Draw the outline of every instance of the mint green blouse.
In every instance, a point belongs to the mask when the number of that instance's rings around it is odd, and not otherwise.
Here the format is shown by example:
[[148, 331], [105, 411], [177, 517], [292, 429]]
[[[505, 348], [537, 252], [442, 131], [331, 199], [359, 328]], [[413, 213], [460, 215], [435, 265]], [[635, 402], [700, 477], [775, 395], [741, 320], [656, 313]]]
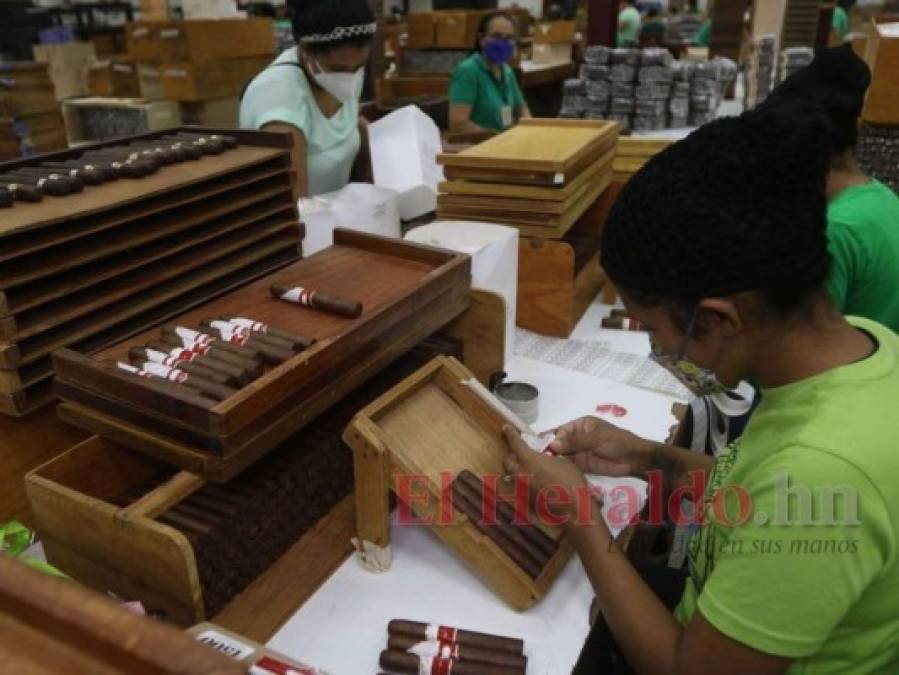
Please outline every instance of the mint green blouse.
[[[359, 100], [348, 101], [330, 118], [325, 117], [318, 105], [304, 71], [299, 66], [271, 66], [261, 72], [251, 83], [242, 97], [240, 112], [240, 128], [259, 129], [270, 123], [290, 124], [303, 132], [307, 143], [307, 163], [309, 195], [314, 196], [339, 190], [349, 183], [352, 167], [362, 144], [358, 127], [359, 111]], [[296, 47], [284, 51], [273, 63], [298, 63]]]

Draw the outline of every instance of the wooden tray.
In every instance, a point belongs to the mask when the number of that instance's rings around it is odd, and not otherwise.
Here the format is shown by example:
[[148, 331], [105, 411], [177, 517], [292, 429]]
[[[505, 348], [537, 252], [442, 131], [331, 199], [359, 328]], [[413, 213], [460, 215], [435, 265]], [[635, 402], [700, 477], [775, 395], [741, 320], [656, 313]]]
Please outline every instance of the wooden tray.
[[[219, 480], [225, 480], [302, 426], [321, 400], [350, 388], [431, 333], [450, 322], [467, 308], [471, 265], [467, 256], [346, 230], [336, 230], [334, 246], [229, 295], [176, 318], [173, 323], [196, 327], [202, 319], [230, 314], [245, 315], [295, 333], [316, 338], [318, 343], [277, 367], [230, 398], [210, 408], [188, 395], [160, 394], [153, 382], [100, 368], [92, 359], [64, 350], [53, 355], [62, 397], [78, 405], [78, 423], [86, 424], [89, 411], [93, 431], [103, 421], [105, 434], [115, 434], [118, 440]], [[366, 309], [357, 320], [299, 308], [271, 298], [269, 288], [273, 282], [316, 288], [360, 300]], [[144, 344], [160, 334], [157, 327], [101, 352], [97, 357], [109, 361], [123, 358], [131, 347]], [[103, 406], [95, 409], [90, 395], [102, 397]], [[71, 405], [61, 411], [75, 422]]]
[[489, 182], [563, 185], [573, 180], [602, 154], [612, 138], [617, 138], [618, 124], [613, 122], [547, 119], [525, 119], [513, 128], [489, 140], [455, 154], [442, 153], [437, 160], [447, 168], [447, 177], [451, 179], [464, 178]]
[[[473, 378], [473, 374], [453, 358], [439, 357], [360, 412], [345, 432], [345, 441], [353, 448], [356, 480], [357, 535], [366, 550], [388, 550], [390, 543], [390, 491], [396, 486], [395, 477], [400, 475], [428, 477], [427, 486], [417, 486], [427, 501], [410, 505], [420, 518], [434, 516], [440, 508], [443, 481], [466, 469], [478, 476], [504, 475], [502, 461], [507, 451], [501, 432], [507, 421], [462, 382]], [[433, 526], [434, 532], [482, 581], [515, 610], [523, 612], [545, 596], [572, 554], [572, 548], [559, 531], [539, 527], [561, 546], [538, 577], [532, 578], [466, 518], [460, 517], [451, 525]]]

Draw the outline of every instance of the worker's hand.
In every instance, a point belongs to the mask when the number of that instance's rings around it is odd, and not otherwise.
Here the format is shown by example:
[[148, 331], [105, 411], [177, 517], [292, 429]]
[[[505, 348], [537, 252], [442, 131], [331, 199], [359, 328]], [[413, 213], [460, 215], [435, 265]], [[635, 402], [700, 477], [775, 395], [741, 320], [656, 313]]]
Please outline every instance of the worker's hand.
[[552, 490], [554, 505], [553, 510], [562, 515], [569, 515], [572, 520], [578, 515], [576, 511], [579, 505], [578, 494], [589, 488], [583, 473], [578, 467], [566, 458], [536, 452], [523, 441], [519, 432], [514, 427], [506, 426], [502, 432], [511, 451], [504, 460], [504, 467], [510, 475], [530, 475], [532, 492], [538, 495], [542, 492]]
[[649, 457], [646, 442], [634, 434], [595, 417], [587, 416], [563, 425], [555, 430], [555, 439], [549, 447], [551, 452], [568, 458], [585, 473], [615, 477], [630, 476], [640, 476], [648, 467]]

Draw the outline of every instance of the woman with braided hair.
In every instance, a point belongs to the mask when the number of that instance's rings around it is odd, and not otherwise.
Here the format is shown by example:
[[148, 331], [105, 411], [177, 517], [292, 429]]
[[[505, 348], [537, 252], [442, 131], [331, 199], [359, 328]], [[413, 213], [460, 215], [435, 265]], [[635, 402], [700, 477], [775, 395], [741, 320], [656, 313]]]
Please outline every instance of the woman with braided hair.
[[[595, 590], [600, 612], [574, 674], [598, 673], [772, 675], [853, 675], [899, 673], [899, 416], [899, 336], [871, 319], [844, 318], [825, 288], [830, 266], [824, 181], [831, 158], [825, 120], [820, 116], [760, 108], [737, 117], [715, 120], [653, 158], [623, 189], [604, 228], [601, 244], [602, 265], [619, 290], [629, 314], [647, 327], [662, 359], [681, 368], [706, 369], [727, 388], [749, 379], [762, 387], [762, 402], [740, 439], [715, 458], [643, 439], [591, 416], [559, 427], [549, 455], [533, 452], [512, 428], [504, 431], [511, 450], [505, 469], [528, 474], [534, 491], [554, 490], [554, 506]], [[666, 496], [669, 516], [691, 528], [687, 573], [658, 583], [659, 573], [639, 575], [612, 538], [594, 500], [579, 499], [587, 488], [583, 473], [644, 477]], [[696, 517], [684, 520], [679, 501], [686, 496], [696, 503]]]
[[293, 137], [292, 161], [296, 172], [296, 196], [311, 196], [336, 191], [349, 182], [353, 167], [364, 145], [365, 124], [359, 115], [359, 103], [372, 41], [377, 25], [366, 0], [293, 0], [292, 24], [297, 47], [288, 49], [250, 83], [242, 98], [240, 116], [240, 127], [285, 132]]

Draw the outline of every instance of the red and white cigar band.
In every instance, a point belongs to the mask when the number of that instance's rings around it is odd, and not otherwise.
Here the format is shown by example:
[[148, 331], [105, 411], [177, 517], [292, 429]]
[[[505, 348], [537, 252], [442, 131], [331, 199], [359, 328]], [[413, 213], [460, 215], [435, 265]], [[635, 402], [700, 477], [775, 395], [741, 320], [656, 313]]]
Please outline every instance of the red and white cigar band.
[[122, 362], [117, 362], [117, 368], [122, 370], [142, 377], [149, 378], [153, 377], [151, 374], [136, 367], [126, 363]]
[[[212, 345], [210, 344], [193, 343], [193, 344], [188, 343], [184, 345], [185, 349], [194, 354], [203, 356], [208, 355], [211, 349]], [[173, 351], [183, 351], [178, 349], [177, 349]]]
[[249, 332], [245, 332], [241, 329], [236, 328], [230, 324], [225, 323], [226, 328], [217, 328], [216, 331], [223, 341], [239, 346], [244, 346], [250, 338], [251, 336]]
[[177, 367], [178, 364], [192, 361], [197, 358], [197, 354], [187, 350], [181, 349], [175, 349], [167, 353], [152, 349], [146, 349], [145, 353], [148, 360], [153, 362], [162, 364], [171, 367]]
[[415, 654], [422, 658], [459, 659], [459, 646], [435, 641], [424, 641], [418, 643], [407, 649], [407, 652]]
[[452, 675], [455, 659], [445, 659], [438, 657], [421, 657], [419, 660], [419, 675]]
[[224, 333], [235, 334], [242, 336], [249, 336], [250, 331], [247, 327], [240, 326], [228, 321], [217, 320], [211, 322], [210, 325], [213, 329], [224, 335]]
[[267, 333], [269, 329], [268, 325], [264, 323], [255, 321], [251, 319], [243, 317], [234, 317], [229, 319], [229, 323], [239, 327], [247, 329], [254, 332]]
[[188, 379], [188, 375], [182, 371], [168, 367], [162, 364], [149, 361], [144, 364], [142, 369], [126, 364], [120, 362], [117, 364], [119, 368], [143, 377], [152, 378], [159, 378], [178, 383], [183, 383]]
[[197, 343], [207, 345], [215, 341], [214, 337], [194, 330], [182, 327], [176, 327], [174, 333], [181, 339], [183, 344], [186, 346], [192, 345]]
[[444, 644], [456, 645], [457, 637], [457, 629], [452, 627], [440, 626], [429, 624], [425, 630], [425, 640], [430, 642], [434, 641]]
[[627, 318], [622, 318], [622, 329], [629, 330], [638, 331], [643, 329], [643, 324], [639, 321], [635, 319]]
[[281, 296], [281, 299], [304, 306], [310, 306], [315, 296], [315, 291], [305, 289], [302, 287], [296, 287], [289, 290]]
[[292, 666], [267, 656], [265, 656], [250, 668], [250, 675], [260, 675], [272, 673], [278, 675], [320, 675], [320, 670], [313, 668]]

